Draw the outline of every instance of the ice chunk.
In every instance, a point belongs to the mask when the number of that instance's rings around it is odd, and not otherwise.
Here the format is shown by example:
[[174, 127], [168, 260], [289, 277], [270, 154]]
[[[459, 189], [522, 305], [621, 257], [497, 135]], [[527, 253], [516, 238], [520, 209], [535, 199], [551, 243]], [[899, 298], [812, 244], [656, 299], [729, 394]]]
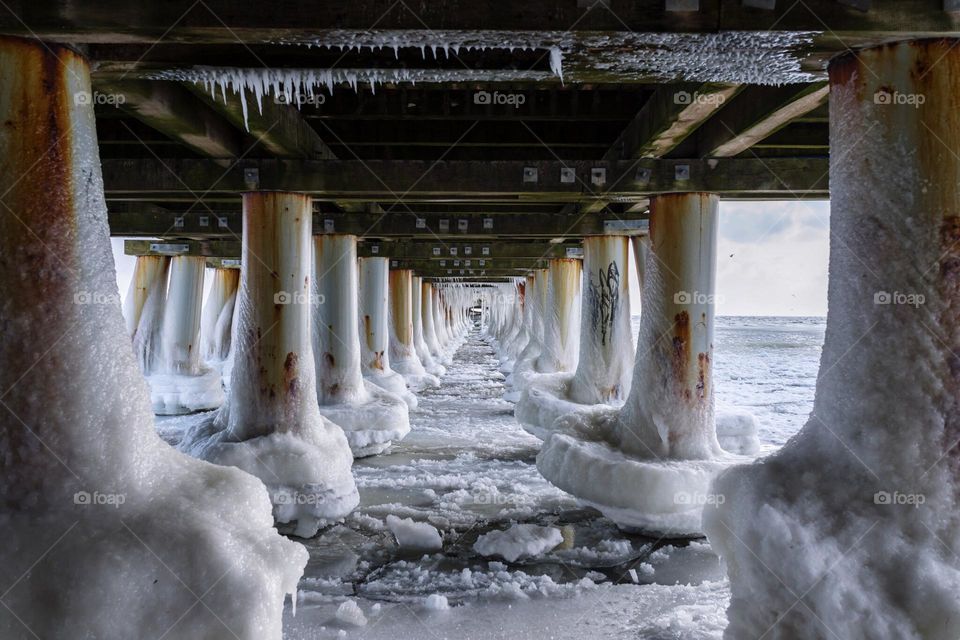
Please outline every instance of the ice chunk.
[[495, 556], [502, 557], [510, 562], [539, 556], [557, 546], [563, 542], [563, 536], [559, 528], [529, 524], [514, 524], [509, 529], [502, 531], [492, 531], [479, 537], [472, 548], [483, 556]]
[[424, 608], [433, 611], [442, 611], [450, 609], [448, 600], [445, 596], [437, 594], [431, 594], [424, 600]]
[[393, 534], [398, 545], [404, 549], [427, 550], [437, 550], [442, 549], [442, 539], [438, 530], [429, 524], [421, 522], [416, 522], [410, 518], [399, 518], [394, 515], [388, 515], [386, 519], [387, 526]]
[[367, 619], [362, 610], [355, 600], [349, 599], [339, 605], [335, 614], [337, 619], [347, 624], [354, 626], [361, 627], [367, 625]]

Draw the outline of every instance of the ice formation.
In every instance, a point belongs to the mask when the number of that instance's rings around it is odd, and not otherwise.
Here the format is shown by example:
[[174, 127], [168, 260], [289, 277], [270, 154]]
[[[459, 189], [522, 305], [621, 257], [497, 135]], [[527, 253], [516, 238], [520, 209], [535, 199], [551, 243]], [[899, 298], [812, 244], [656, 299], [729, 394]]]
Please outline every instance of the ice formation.
[[0, 141], [0, 190], [12, 215], [0, 215], [0, 382], [5, 410], [0, 413], [0, 448], [5, 454], [0, 473], [2, 547], [0, 561], [8, 578], [0, 612], [0, 636], [7, 638], [204, 638], [229, 637], [244, 640], [280, 640], [283, 598], [294, 591], [308, 557], [305, 548], [278, 535], [273, 528], [268, 497], [261, 482], [237, 469], [218, 467], [189, 458], [161, 442], [154, 429], [148, 390], [138, 368], [122, 318], [110, 244], [92, 103], [73, 99], [91, 91], [89, 65], [71, 48], [14, 38], [0, 38], [0, 119], [7, 124]]
[[[764, 635], [772, 640], [800, 640], [826, 637], [943, 640], [960, 636], [960, 579], [957, 451], [960, 389], [957, 373], [960, 258], [957, 206], [960, 201], [960, 161], [954, 151], [960, 120], [954, 99], [960, 59], [954, 40], [893, 43], [835, 60], [830, 64], [831, 236], [827, 327], [812, 413], [805, 427], [777, 453], [753, 465], [732, 469], [715, 480], [712, 491], [727, 498], [703, 513], [708, 540], [726, 562], [732, 593], [726, 639]], [[927, 98], [918, 104], [876, 98], [895, 94]]]
[[161, 415], [173, 415], [217, 408], [224, 402], [224, 395], [219, 371], [206, 365], [200, 358], [200, 327], [205, 258], [192, 256], [175, 256], [170, 260], [169, 275], [160, 330], [160, 353], [152, 368], [144, 371], [151, 390], [151, 399], [154, 413]]
[[[389, 347], [391, 367], [403, 376], [412, 391], [418, 392], [428, 388], [436, 388], [440, 386], [440, 381], [436, 376], [427, 372], [416, 350], [414, 334], [413, 271], [408, 269], [391, 269], [389, 276], [389, 318], [390, 330]], [[417, 305], [417, 315], [421, 311]]]
[[425, 326], [429, 309], [423, 302], [430, 299], [429, 283], [424, 283], [422, 277], [413, 277], [412, 300], [413, 330], [413, 339], [416, 352], [423, 366], [427, 372], [439, 378], [446, 372], [444, 367], [436, 361], [426, 341]]
[[179, 445], [182, 450], [218, 464], [236, 466], [260, 478], [270, 491], [277, 523], [290, 523], [293, 534], [305, 538], [315, 535], [319, 527], [342, 518], [358, 504], [359, 498], [351, 473], [352, 455], [341, 428], [320, 415], [316, 391], [315, 366], [311, 341], [312, 271], [311, 222], [309, 197], [301, 194], [269, 192], [244, 194], [243, 258], [236, 310], [235, 359], [230, 392], [226, 405], [189, 430]]
[[547, 269], [540, 269], [534, 271], [531, 277], [527, 280], [523, 321], [527, 331], [527, 341], [523, 349], [517, 356], [507, 382], [511, 389], [504, 395], [505, 399], [511, 402], [517, 401], [526, 385], [533, 378], [532, 373], [536, 373], [535, 365], [540, 355], [544, 338], [544, 323], [543, 316], [546, 305], [549, 279]]
[[631, 390], [622, 409], [597, 407], [587, 412], [568, 414], [557, 420], [537, 459], [538, 469], [551, 482], [595, 508], [620, 525], [659, 535], [682, 537], [702, 536], [701, 517], [702, 507], [718, 499], [709, 490], [710, 481], [721, 469], [744, 460], [721, 450], [715, 433], [714, 394], [711, 369], [713, 353], [714, 271], [716, 244], [716, 196], [704, 194], [661, 195], [652, 203], [650, 227], [650, 246], [644, 270], [641, 323]]
[[340, 604], [336, 612], [336, 618], [345, 623], [352, 626], [361, 627], [367, 625], [367, 619], [360, 607], [354, 599], [349, 599]]
[[389, 349], [388, 277], [389, 272], [388, 259], [377, 257], [359, 258], [359, 308], [360, 320], [359, 325], [362, 375], [372, 383], [402, 398], [410, 409], [416, 409], [418, 403], [415, 395], [410, 391], [404, 378], [391, 368]]
[[160, 335], [170, 262], [169, 256], [138, 256], [124, 305], [124, 315], [128, 332], [134, 344], [134, 349], [142, 372], [152, 371], [159, 361], [160, 353]]
[[408, 407], [402, 398], [376, 385], [362, 376], [358, 315], [358, 271], [356, 254], [357, 237], [349, 235], [322, 234], [314, 237], [315, 280], [318, 304], [314, 307], [313, 328], [313, 342], [317, 374], [317, 392], [321, 413], [343, 429], [355, 458], [382, 453], [410, 432]]
[[233, 268], [218, 268], [213, 270], [213, 282], [204, 307], [201, 319], [201, 354], [204, 361], [213, 366], [218, 367], [227, 359], [230, 352], [234, 311], [239, 281], [240, 270]]
[[532, 434], [544, 438], [557, 418], [570, 412], [583, 411], [597, 404], [621, 405], [630, 388], [634, 351], [631, 337], [628, 258], [628, 238], [621, 236], [595, 236], [584, 239], [584, 290], [581, 312], [578, 367], [575, 372], [563, 372], [530, 380], [517, 403], [515, 414], [518, 421]]
[[549, 260], [547, 298], [544, 313], [544, 336], [539, 355], [534, 366], [540, 373], [570, 372], [576, 370], [578, 363], [580, 295], [582, 268], [580, 260], [568, 258]]
[[494, 531], [481, 535], [474, 544], [473, 549], [482, 555], [502, 557], [509, 562], [533, 558], [553, 549], [563, 542], [563, 536], [559, 528], [529, 524], [513, 524], [508, 529], [501, 531]]
[[394, 536], [398, 546], [404, 549], [421, 550], [438, 550], [442, 548], [442, 539], [437, 529], [429, 524], [422, 522], [416, 522], [410, 518], [400, 518], [391, 514], [386, 517], [386, 525]]

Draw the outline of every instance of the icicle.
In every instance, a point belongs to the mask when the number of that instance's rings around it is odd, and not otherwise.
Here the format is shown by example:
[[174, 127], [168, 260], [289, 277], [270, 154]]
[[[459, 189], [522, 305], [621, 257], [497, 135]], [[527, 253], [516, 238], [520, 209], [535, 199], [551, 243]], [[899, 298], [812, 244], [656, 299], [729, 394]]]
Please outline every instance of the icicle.
[[563, 81], [562, 62], [562, 52], [560, 48], [556, 46], [550, 47], [550, 65], [551, 71]]
[[244, 122], [245, 129], [249, 134], [248, 112], [248, 108], [246, 100], [246, 92], [242, 88], [239, 92], [241, 103], [242, 111], [242, 115]]

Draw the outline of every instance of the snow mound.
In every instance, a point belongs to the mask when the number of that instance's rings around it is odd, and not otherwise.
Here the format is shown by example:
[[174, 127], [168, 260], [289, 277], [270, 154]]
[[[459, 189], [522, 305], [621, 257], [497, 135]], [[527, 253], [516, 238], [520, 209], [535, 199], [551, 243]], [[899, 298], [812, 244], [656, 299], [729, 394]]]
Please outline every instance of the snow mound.
[[356, 627], [361, 627], [367, 625], [367, 619], [362, 610], [355, 600], [349, 599], [340, 604], [335, 613], [337, 620]]
[[403, 439], [410, 431], [409, 411], [406, 403], [397, 395], [385, 390], [364, 378], [365, 401], [325, 405], [320, 405], [320, 413], [328, 419], [342, 428], [355, 458], [377, 455], [389, 449], [392, 444]]
[[487, 557], [496, 556], [501, 557], [510, 562], [536, 557], [556, 547], [563, 542], [563, 536], [560, 530], [554, 527], [548, 527], [529, 524], [514, 524], [509, 529], [501, 531], [492, 531], [479, 537], [472, 547], [476, 552]]
[[399, 547], [403, 549], [424, 550], [442, 550], [442, 539], [438, 530], [429, 524], [415, 521], [410, 518], [400, 518], [394, 515], [388, 515], [386, 519], [387, 526], [394, 536]]
[[537, 466], [542, 475], [559, 488], [572, 494], [582, 503], [598, 510], [622, 528], [671, 537], [702, 537], [701, 514], [704, 506], [725, 499], [711, 492], [710, 482], [721, 470], [745, 460], [729, 455], [707, 460], [665, 460], [632, 458], [602, 441], [582, 440], [567, 434], [555, 433], [546, 441], [537, 457]]
[[223, 404], [225, 397], [220, 372], [214, 368], [210, 368], [199, 375], [194, 376], [163, 373], [150, 374], [147, 378], [151, 392], [151, 404], [154, 413], [158, 415], [177, 415], [219, 408]]
[[735, 409], [719, 409], [716, 413], [716, 429], [718, 442], [723, 449], [731, 453], [746, 455], [754, 455], [760, 451], [761, 445], [758, 435], [758, 425], [755, 417], [747, 411]]
[[431, 611], [444, 611], [450, 608], [447, 597], [439, 594], [431, 594], [424, 600], [424, 608]]

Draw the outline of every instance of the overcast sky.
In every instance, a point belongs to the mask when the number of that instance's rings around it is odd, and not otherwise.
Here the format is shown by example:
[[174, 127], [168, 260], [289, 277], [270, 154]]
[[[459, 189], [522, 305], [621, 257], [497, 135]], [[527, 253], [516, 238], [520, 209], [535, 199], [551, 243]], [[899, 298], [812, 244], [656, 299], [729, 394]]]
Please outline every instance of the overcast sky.
[[[826, 316], [829, 216], [829, 205], [826, 201], [808, 202], [740, 202], [722, 201], [720, 205], [717, 276], [718, 315], [761, 316]], [[123, 239], [113, 239], [114, 256], [117, 262], [118, 278], [121, 295], [126, 295], [135, 259], [123, 255]], [[640, 312], [636, 277], [632, 281], [631, 302], [635, 313]]]

